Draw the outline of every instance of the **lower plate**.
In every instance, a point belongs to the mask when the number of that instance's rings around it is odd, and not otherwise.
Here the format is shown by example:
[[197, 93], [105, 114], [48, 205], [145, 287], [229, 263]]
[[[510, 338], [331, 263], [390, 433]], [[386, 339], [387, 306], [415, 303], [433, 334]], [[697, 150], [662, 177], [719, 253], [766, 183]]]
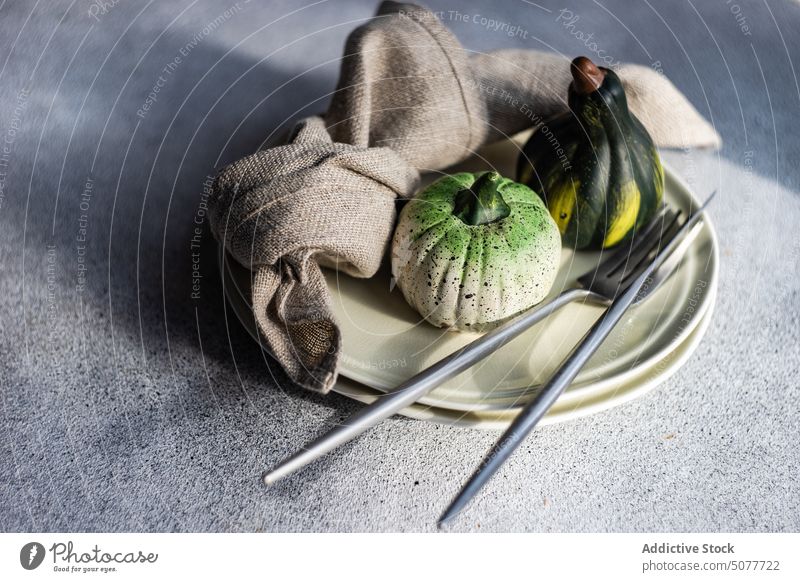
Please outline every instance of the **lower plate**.
[[[630, 401], [652, 390], [671, 376], [685, 363], [698, 347], [711, 320], [711, 310], [709, 310], [697, 327], [681, 345], [648, 371], [623, 383], [577, 401], [565, 401], [562, 396], [539, 423], [539, 426], [563, 422], [583, 417], [603, 411]], [[479, 411], [467, 412], [418, 404], [414, 404], [398, 413], [410, 418], [445, 424], [490, 430], [506, 429], [521, 408], [515, 408], [504, 411]], [[384, 393], [344, 377], [340, 377], [335, 386], [334, 391], [364, 403], [371, 403]]]
[[[713, 289], [708, 308], [688, 336], [672, 351], [652, 365], [617, 383], [605, 383], [598, 388], [580, 391], [571, 389], [563, 394], [539, 424], [552, 424], [590, 415], [627, 402], [651, 390], [675, 373], [686, 361], [698, 346], [712, 317], [715, 294]], [[403, 410], [400, 414], [412, 418], [448, 424], [489, 429], [498, 429], [506, 427], [520, 410], [522, 403], [500, 410], [481, 410], [466, 411], [421, 403], [417, 403]], [[254, 339], [262, 345], [249, 303], [228, 268], [225, 260], [221, 267], [225, 294], [235, 314]], [[333, 389], [338, 393], [368, 404], [385, 393], [341, 375]]]

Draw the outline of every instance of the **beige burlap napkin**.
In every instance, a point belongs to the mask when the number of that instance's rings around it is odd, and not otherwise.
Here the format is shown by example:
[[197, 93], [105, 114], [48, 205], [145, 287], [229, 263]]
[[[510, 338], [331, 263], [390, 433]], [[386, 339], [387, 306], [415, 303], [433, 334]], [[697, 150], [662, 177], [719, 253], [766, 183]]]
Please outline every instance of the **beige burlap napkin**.
[[[439, 170], [463, 160], [483, 144], [541, 123], [549, 115], [566, 109], [570, 57], [531, 51], [505, 51], [469, 56], [454, 37], [431, 12], [415, 5], [383, 2], [374, 19], [353, 31], [346, 43], [339, 83], [326, 116], [301, 120], [285, 145], [259, 151], [221, 170], [209, 202], [211, 230], [233, 258], [253, 271], [252, 302], [255, 318], [265, 343], [292, 380], [307, 388], [326, 393], [335, 381], [341, 341], [321, 267], [334, 267], [354, 277], [371, 277], [377, 271], [390, 239], [395, 219], [396, 198], [414, 195], [421, 171]], [[717, 146], [720, 137], [668, 80], [647, 68], [627, 65], [619, 70], [631, 107], [651, 133], [656, 143], [664, 147]]]

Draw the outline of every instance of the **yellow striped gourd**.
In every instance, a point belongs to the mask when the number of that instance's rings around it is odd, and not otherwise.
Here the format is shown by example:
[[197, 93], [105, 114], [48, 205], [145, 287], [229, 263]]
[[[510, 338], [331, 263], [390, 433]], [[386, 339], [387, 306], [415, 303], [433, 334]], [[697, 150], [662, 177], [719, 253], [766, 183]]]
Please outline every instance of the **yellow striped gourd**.
[[663, 199], [664, 175], [660, 159], [650, 136], [641, 123], [628, 109], [625, 93], [618, 76], [610, 69], [598, 68], [587, 57], [579, 57], [571, 63], [572, 80], [568, 96], [569, 111], [548, 120], [539, 127], [523, 148], [518, 165], [518, 180], [527, 184], [542, 197], [558, 227], [565, 245], [579, 249], [610, 247], [628, 239], [637, 228], [647, 223], [655, 214]]

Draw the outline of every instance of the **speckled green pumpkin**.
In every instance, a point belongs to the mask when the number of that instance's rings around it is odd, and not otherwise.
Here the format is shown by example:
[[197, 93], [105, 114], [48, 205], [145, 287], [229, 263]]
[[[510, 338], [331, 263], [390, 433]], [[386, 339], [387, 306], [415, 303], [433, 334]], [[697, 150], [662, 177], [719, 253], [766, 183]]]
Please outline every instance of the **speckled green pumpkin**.
[[[612, 70], [594, 67], [602, 76], [602, 84], [585, 94], [575, 90], [576, 80], [571, 84], [569, 92], [570, 111], [547, 121], [535, 132], [524, 147], [519, 159], [517, 178], [541, 194], [562, 234], [565, 245], [578, 249], [611, 247], [630, 238], [635, 230], [653, 218], [662, 201], [664, 186], [663, 168], [651, 138], [640, 122], [628, 109], [625, 93], [618, 77]], [[575, 65], [573, 61], [573, 78], [576, 74]]]
[[541, 301], [551, 289], [559, 264], [561, 243], [558, 229], [538, 195], [529, 188], [492, 172], [482, 174], [460, 173], [441, 178], [423, 191], [403, 208], [394, 234], [392, 250], [392, 271], [398, 286], [409, 304], [434, 325], [462, 330], [479, 330], [515, 314]]

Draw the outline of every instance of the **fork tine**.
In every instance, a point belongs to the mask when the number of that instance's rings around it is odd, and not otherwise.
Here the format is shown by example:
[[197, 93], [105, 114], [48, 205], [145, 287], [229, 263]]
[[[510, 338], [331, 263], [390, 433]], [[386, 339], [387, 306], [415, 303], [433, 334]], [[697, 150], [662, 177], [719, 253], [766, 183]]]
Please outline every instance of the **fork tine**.
[[646, 269], [650, 262], [651, 255], [658, 253], [663, 248], [672, 240], [680, 229], [681, 225], [679, 219], [681, 212], [679, 211], [673, 213], [665, 223], [660, 235], [656, 237], [654, 242], [646, 252], [637, 252], [637, 254], [630, 263], [630, 268], [626, 268], [619, 276], [619, 281], [620, 291], [625, 289]]
[[682, 228], [685, 223], [691, 220], [697, 220], [696, 216], [701, 214], [717, 193], [715, 190], [699, 208], [689, 212], [686, 220], [681, 223], [679, 221], [682, 211], [670, 211], [671, 216], [665, 218], [664, 225], [661, 231], [660, 236], [656, 238], [658, 244], [652, 246], [650, 251], [639, 256], [630, 262], [632, 267], [622, 272], [619, 281], [619, 291], [616, 293], [621, 293], [636, 280], [639, 275], [646, 269], [652, 257], [657, 254], [671, 242]]
[[595, 269], [583, 274], [577, 281], [585, 288], [589, 288], [594, 280], [601, 278], [609, 278], [620, 266], [629, 262], [629, 256], [641, 245], [648, 241], [650, 236], [663, 221], [664, 216], [670, 211], [665, 203], [656, 215], [641, 232], [635, 232], [632, 238], [615, 249], [608, 251], [610, 254], [597, 265]]
[[607, 276], [623, 279], [627, 276], [626, 272], [637, 267], [662, 241], [667, 231], [678, 218], [680, 211], [668, 210], [659, 221], [650, 225], [651, 226], [634, 247], [631, 251], [626, 261], [611, 271]]
[[635, 241], [625, 261], [618, 265], [608, 272], [609, 277], [623, 273], [629, 268], [637, 265], [641, 261], [642, 257], [648, 255], [651, 250], [656, 246], [663, 236], [666, 229], [677, 216], [679, 212], [665, 207], [665, 210], [647, 225], [647, 229]]

